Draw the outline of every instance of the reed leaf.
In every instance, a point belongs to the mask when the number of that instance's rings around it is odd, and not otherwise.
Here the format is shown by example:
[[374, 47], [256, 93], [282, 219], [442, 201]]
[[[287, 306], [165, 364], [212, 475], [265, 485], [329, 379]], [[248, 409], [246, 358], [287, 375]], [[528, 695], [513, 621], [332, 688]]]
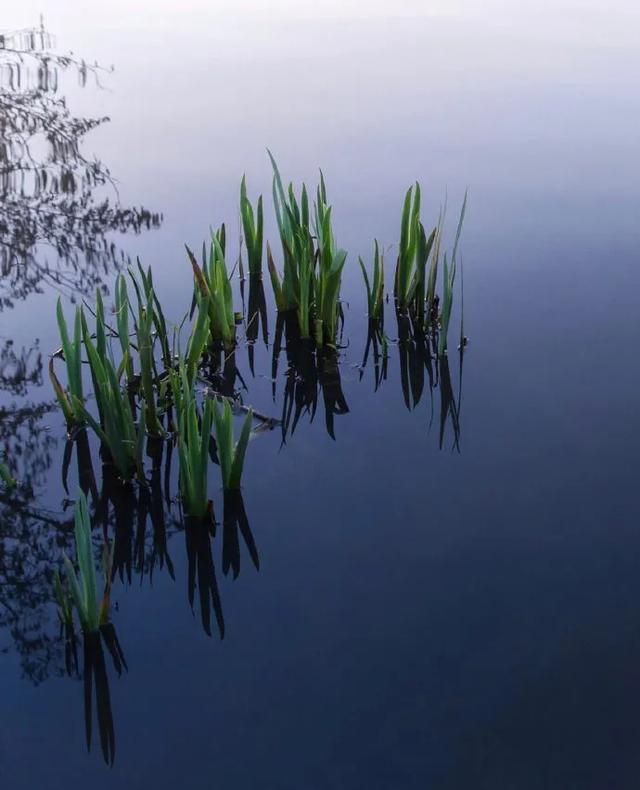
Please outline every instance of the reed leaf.
[[67, 374], [68, 392], [63, 388], [53, 369], [53, 359], [49, 365], [49, 374], [55, 394], [62, 409], [68, 425], [82, 422], [83, 418], [80, 410], [75, 407], [75, 402], [84, 403], [82, 376], [82, 312], [80, 306], [76, 307], [74, 319], [73, 340], [70, 337], [60, 298], [58, 298], [56, 308], [56, 315]]
[[229, 401], [223, 398], [222, 408], [220, 408], [217, 400], [213, 401], [213, 418], [218, 456], [221, 472], [223, 488], [227, 490], [239, 489], [240, 485], [247, 445], [251, 431], [253, 413], [250, 408], [246, 414], [238, 441], [234, 445], [233, 432], [233, 416]]
[[[142, 481], [142, 455], [144, 432], [139, 424], [135, 422], [128, 395], [121, 388], [117, 371], [109, 353], [100, 358], [89, 334], [85, 329], [84, 341], [95, 385], [95, 395], [101, 417], [102, 423], [98, 423], [82, 404], [77, 403], [77, 407], [82, 409], [84, 417], [109, 451], [119, 473], [124, 480], [130, 479], [136, 472]], [[123, 360], [126, 368], [128, 351]]]
[[121, 347], [123, 360], [125, 360], [125, 369], [128, 381], [131, 382], [134, 376], [133, 361], [130, 346], [129, 321], [129, 310], [130, 306], [127, 289], [126, 280], [122, 274], [119, 274], [116, 280], [115, 291], [115, 311], [117, 332]]
[[[96, 631], [108, 622], [111, 572], [113, 560], [113, 544], [109, 547], [105, 546], [102, 559], [104, 578], [103, 592], [101, 596], [98, 590], [91, 536], [91, 521], [85, 494], [80, 490], [75, 508], [74, 529], [76, 552], [77, 574], [73, 563], [65, 554], [63, 557], [71, 600], [77, 609], [82, 629], [86, 634]], [[72, 618], [67, 604], [61, 603], [66, 597], [58, 578], [59, 601], [64, 616], [68, 621]]]
[[395, 282], [395, 295], [398, 308], [402, 310], [408, 309], [411, 299], [412, 289], [415, 285], [415, 275], [417, 244], [419, 229], [420, 206], [421, 198], [420, 186], [417, 181], [414, 186], [410, 187], [406, 193], [402, 211], [400, 240]]
[[252, 205], [247, 196], [245, 176], [243, 174], [240, 193], [240, 210], [250, 275], [256, 277], [262, 274], [263, 219], [263, 201], [260, 195], [258, 199], [255, 217]]
[[202, 417], [198, 413], [193, 386], [189, 381], [186, 367], [182, 359], [178, 371], [171, 371], [171, 382], [178, 415], [178, 435], [177, 440], [180, 470], [179, 475], [179, 485], [185, 511], [189, 518], [204, 519], [211, 510], [210, 502], [207, 495], [207, 489], [209, 454], [209, 446], [213, 416], [213, 406], [211, 401], [205, 400]]
[[365, 264], [360, 256], [358, 258], [364, 281], [367, 294], [367, 306], [369, 319], [373, 321], [378, 321], [382, 318], [383, 310], [384, 282], [384, 260], [379, 249], [378, 241], [374, 239], [374, 254], [372, 280], [370, 280]]

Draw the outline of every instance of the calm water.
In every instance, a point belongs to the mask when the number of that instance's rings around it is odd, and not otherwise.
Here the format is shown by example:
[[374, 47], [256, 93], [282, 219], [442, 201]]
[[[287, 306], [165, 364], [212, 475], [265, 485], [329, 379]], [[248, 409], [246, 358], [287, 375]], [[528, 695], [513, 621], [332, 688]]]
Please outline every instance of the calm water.
[[[86, 13], [79, 4], [50, 1], [45, 21], [61, 50], [117, 67], [101, 77], [104, 91], [67, 76], [58, 88], [77, 117], [111, 116], [83, 139], [83, 153], [100, 158], [116, 179], [121, 204], [163, 214], [149, 231], [107, 234], [118, 248], [150, 265], [168, 319], [180, 322], [193, 288], [183, 242], [198, 247], [211, 225], [226, 221], [235, 252], [239, 179], [246, 172], [251, 194], [270, 194], [269, 145], [287, 178], [314, 183], [319, 164], [326, 176], [340, 245], [350, 250], [343, 287], [345, 326], [339, 366], [327, 364], [303, 381], [296, 349], [284, 345], [272, 380], [275, 316], [268, 278], [269, 338], [255, 342], [253, 374], [246, 344], [236, 350], [237, 378], [223, 380], [259, 411], [279, 419], [291, 397], [302, 409], [293, 434], [278, 428], [257, 435], [248, 452], [242, 495], [260, 561], [257, 571], [245, 541], [228, 531], [187, 541], [175, 501], [165, 504], [165, 454], [149, 496], [110, 497], [92, 439], [93, 468], [109, 528], [120, 542], [113, 619], [128, 665], [120, 677], [106, 659], [116, 747], [113, 767], [103, 761], [97, 722], [87, 751], [82, 680], [66, 675], [50, 579], [70, 538], [71, 504], [88, 463], [75, 443], [65, 479], [65, 430], [46, 373], [49, 355], [59, 344], [53, 309], [60, 289], [67, 297], [95, 277], [112, 288], [115, 267], [80, 259], [72, 279], [63, 283], [50, 274], [27, 277], [56, 254], [42, 245], [27, 268], [5, 272], [2, 288], [2, 447], [34, 494], [0, 497], [0, 781], [7, 788], [62, 787], [191, 788], [636, 788], [640, 769], [640, 500], [638, 496], [640, 240], [639, 13], [629, 4], [540, 3], [436, 4], [428, 15], [419, 3], [327, 4], [249, 3], [243, 13], [224, 3], [117, 3]], [[426, 217], [434, 222], [446, 190], [453, 218], [467, 185], [471, 196], [463, 237], [466, 350], [461, 382], [458, 355], [430, 378], [419, 348], [400, 342], [391, 304], [384, 324], [390, 340], [387, 375], [376, 391], [373, 359], [361, 370], [366, 338], [365, 298], [356, 255], [370, 256], [373, 237], [396, 244], [403, 192], [417, 177], [426, 193]], [[13, 29], [37, 23], [40, 6], [9, 9], [2, 26]], [[203, 616], [200, 598], [212, 586], [211, 559], [224, 623], [224, 640], [213, 609]], [[219, 517], [223, 506], [215, 467], [209, 485]], [[279, 253], [269, 198], [267, 235]], [[176, 497], [176, 458], [169, 473], [169, 499]], [[191, 563], [196, 580], [193, 606], [189, 601]]]

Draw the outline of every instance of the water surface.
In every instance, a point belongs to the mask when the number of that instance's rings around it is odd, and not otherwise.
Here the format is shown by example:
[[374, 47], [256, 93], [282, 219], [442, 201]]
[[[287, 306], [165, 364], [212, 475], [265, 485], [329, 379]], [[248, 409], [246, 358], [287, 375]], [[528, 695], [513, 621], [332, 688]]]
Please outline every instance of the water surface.
[[[160, 213], [155, 229], [106, 235], [126, 254], [150, 264], [167, 317], [178, 323], [189, 305], [192, 285], [183, 245], [199, 246], [210, 226], [226, 220], [232, 246], [238, 233], [237, 205], [240, 177], [246, 172], [251, 194], [270, 194], [269, 146], [287, 178], [314, 183], [319, 165], [326, 176], [340, 244], [350, 252], [343, 287], [345, 329], [338, 370], [327, 368], [307, 393], [318, 397], [315, 418], [303, 413], [292, 435], [275, 428], [251, 441], [242, 494], [260, 559], [257, 572], [241, 538], [239, 578], [223, 573], [223, 531], [198, 548], [200, 560], [211, 549], [225, 625], [223, 640], [212, 611], [207, 636], [198, 595], [188, 604], [189, 548], [175, 502], [164, 510], [165, 546], [141, 502], [108, 502], [109, 528], [130, 536], [114, 589], [116, 627], [130, 669], [119, 677], [107, 663], [117, 751], [112, 768], [105, 765], [95, 727], [90, 752], [86, 748], [82, 683], [66, 675], [49, 580], [70, 537], [70, 507], [84, 463], [75, 446], [64, 489], [65, 429], [46, 375], [47, 355], [59, 346], [54, 311], [59, 285], [45, 278], [33, 293], [15, 293], [3, 309], [2, 340], [18, 356], [39, 341], [16, 385], [13, 359], [4, 366], [2, 444], [34, 491], [19, 507], [3, 497], [0, 554], [0, 691], [5, 709], [0, 734], [0, 776], [7, 787], [67, 787], [80, 776], [93, 787], [312, 788], [633, 788], [637, 783], [640, 564], [638, 470], [638, 259], [640, 191], [636, 102], [638, 65], [637, 10], [623, 3], [609, 14], [598, 5], [531, 3], [517, 11], [506, 4], [436, 6], [428, 14], [416, 3], [310, 7], [252, 4], [245, 12], [206, 4], [121, 4], [80, 14], [74, 3], [51, 2], [45, 21], [61, 49], [117, 68], [102, 77], [103, 90], [68, 79], [62, 88], [75, 115], [111, 117], [85, 137], [83, 151], [99, 156], [116, 179], [121, 204]], [[458, 355], [450, 354], [451, 391], [460, 426], [447, 413], [441, 442], [442, 370], [431, 391], [427, 369], [412, 356], [403, 388], [402, 346], [390, 304], [385, 325], [390, 341], [387, 377], [376, 390], [372, 360], [361, 370], [368, 323], [357, 255], [370, 256], [373, 237], [396, 244], [403, 191], [415, 178], [423, 183], [427, 217], [434, 221], [446, 191], [453, 216], [468, 185], [470, 200], [463, 238], [467, 348], [461, 384]], [[265, 277], [270, 346], [256, 342], [253, 376], [246, 345], [237, 348], [238, 388], [245, 402], [279, 419], [291, 377], [283, 349], [272, 394], [273, 299]], [[79, 270], [112, 288], [116, 270], [81, 260]], [[37, 23], [28, 6], [12, 9], [2, 24], [11, 29]], [[327, 431], [326, 406], [338, 393], [346, 405]], [[221, 510], [218, 471], [213, 468], [210, 493]], [[103, 487], [96, 447], [92, 445], [97, 485]], [[277, 238], [269, 200], [267, 236]], [[37, 260], [55, 262], [50, 250], [38, 249]]]

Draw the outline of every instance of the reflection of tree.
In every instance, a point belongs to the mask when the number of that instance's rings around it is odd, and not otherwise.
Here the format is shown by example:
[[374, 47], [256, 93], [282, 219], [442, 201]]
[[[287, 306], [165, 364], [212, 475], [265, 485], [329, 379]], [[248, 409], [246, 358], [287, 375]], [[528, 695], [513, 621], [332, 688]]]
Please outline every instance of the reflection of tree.
[[[82, 152], [82, 140], [88, 132], [109, 120], [105, 117], [88, 119], [73, 116], [64, 97], [58, 93], [60, 76], [65, 72], [75, 72], [83, 86], [90, 74], [98, 78], [101, 68], [52, 51], [53, 43], [50, 35], [41, 28], [0, 36], [0, 272], [3, 282], [0, 291], [0, 308], [12, 305], [14, 301], [41, 290], [44, 284], [73, 293], [86, 293], [99, 285], [105, 272], [121, 263], [123, 255], [108, 237], [111, 232], [139, 231], [160, 225], [161, 217], [145, 209], [120, 206], [109, 169], [97, 159], [87, 159]], [[45, 254], [46, 248], [52, 252], [54, 263], [50, 265]]]
[[34, 486], [44, 484], [56, 441], [47, 431], [41, 420], [55, 405], [46, 403], [37, 405], [28, 404], [1, 410], [0, 415], [0, 442], [13, 475], [21, 482], [14, 490], [0, 490], [0, 628], [8, 630], [20, 658], [23, 674], [37, 684], [52, 674], [61, 674], [64, 666], [62, 647], [51, 619], [52, 575], [55, 564], [53, 560], [59, 556], [61, 548], [71, 544], [71, 525], [60, 515], [39, 507], [33, 501], [32, 491]]
[[9, 392], [15, 396], [24, 396], [29, 386], [40, 386], [42, 382], [42, 358], [37, 341], [28, 351], [23, 347], [19, 352], [15, 349], [13, 340], [7, 339], [0, 348], [0, 390]]
[[[91, 77], [97, 84], [102, 68], [53, 51], [53, 39], [43, 27], [0, 35], [0, 309], [12, 307], [14, 302], [50, 286], [74, 296], [92, 291], [110, 270], [119, 266], [124, 257], [109, 236], [112, 232], [139, 231], [160, 225], [161, 217], [146, 210], [121, 206], [109, 169], [97, 159], [87, 159], [81, 149], [86, 134], [109, 119], [74, 117], [60, 88], [63, 75], [76, 76], [83, 87]], [[20, 485], [12, 490], [0, 489], [0, 628], [7, 630], [19, 655], [24, 675], [36, 683], [65, 670], [63, 644], [58, 637], [53, 605], [52, 577], [64, 548], [70, 554], [73, 538], [71, 517], [42, 508], [36, 495], [46, 487], [56, 443], [43, 421], [56, 404], [24, 400], [30, 387], [42, 384], [42, 358], [37, 344], [30, 349], [17, 348], [10, 338], [0, 343], [0, 391], [22, 400], [0, 408], [0, 453]], [[91, 487], [87, 437], [77, 443], [81, 486]]]

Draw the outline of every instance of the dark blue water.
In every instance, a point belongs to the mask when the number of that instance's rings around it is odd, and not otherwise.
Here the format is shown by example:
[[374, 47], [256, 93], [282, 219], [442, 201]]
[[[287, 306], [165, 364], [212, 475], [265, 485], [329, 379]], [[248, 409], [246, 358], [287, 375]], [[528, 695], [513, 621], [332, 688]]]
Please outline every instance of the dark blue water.
[[[284, 346], [272, 381], [275, 312], [268, 278], [269, 345], [256, 341], [253, 374], [244, 342], [236, 350], [237, 380], [225, 382], [262, 413], [281, 419], [287, 391], [307, 401], [293, 433], [277, 428], [257, 434], [248, 449], [241, 493], [260, 561], [256, 571], [245, 541], [226, 534], [226, 550], [240, 566], [224, 575], [225, 530], [190, 545], [176, 502], [176, 454], [169, 475], [169, 503], [155, 510], [139, 492], [104, 499], [109, 529], [123, 547], [114, 588], [113, 621], [129, 667], [120, 677], [105, 658], [116, 745], [113, 766], [104, 764], [94, 706], [91, 749], [87, 751], [82, 680], [67, 675], [50, 578], [71, 538], [71, 505], [87, 463], [74, 444], [64, 487], [65, 426], [57, 408], [33, 410], [54, 400], [45, 367], [59, 343], [53, 310], [58, 293], [80, 296], [81, 288], [40, 279], [42, 293], [17, 294], [3, 310], [2, 339], [18, 354], [40, 341], [19, 376], [8, 362], [3, 373], [2, 448], [34, 494], [2, 495], [0, 533], [0, 777], [9, 788], [110, 787], [339, 788], [635, 788], [640, 728], [640, 502], [637, 491], [639, 415], [639, 180], [635, 11], [622, 7], [614, 18], [592, 4], [576, 19], [568, 2], [544, 25], [538, 8], [408, 12], [380, 4], [370, 11], [294, 12], [280, 5], [270, 13], [160, 7], [155, 14], [76, 19], [66, 4], [55, 4], [47, 21], [61, 49], [117, 65], [101, 90], [68, 80], [61, 87], [78, 116], [110, 115], [111, 120], [85, 136], [82, 151], [99, 156], [117, 178], [121, 206], [143, 206], [164, 216], [154, 230], [106, 235], [125, 253], [150, 264], [167, 319], [178, 324], [189, 306], [192, 283], [183, 243], [198, 247], [211, 225], [226, 221], [236, 255], [238, 182], [245, 171], [251, 194], [265, 193], [268, 235], [279, 254], [270, 201], [269, 145], [287, 178], [314, 183], [319, 164], [327, 179], [339, 244], [350, 251], [342, 291], [346, 323], [339, 358], [303, 378], [289, 366], [300, 350]], [[397, 244], [402, 193], [417, 178], [427, 196], [424, 214], [434, 222], [447, 190], [450, 240], [465, 187], [470, 201], [463, 234], [466, 351], [461, 376], [455, 312], [448, 369], [426, 367], [418, 347], [401, 341], [392, 305], [386, 306], [387, 374], [376, 390], [372, 357], [361, 367], [367, 335], [365, 296], [356, 255], [370, 256], [374, 235], [385, 245]], [[192, 607], [189, 602], [189, 559], [205, 564], [211, 555], [224, 621], [224, 640], [213, 611], [204, 619], [198, 592], [211, 573], [199, 576]], [[150, 497], [158, 507], [165, 496], [166, 450]], [[223, 507], [218, 470], [213, 466], [209, 488], [219, 520]], [[97, 447], [90, 439], [97, 490], [105, 492]], [[327, 405], [337, 399], [349, 409], [327, 421]], [[112, 289], [116, 269], [102, 266], [99, 279]], [[50, 250], [40, 246], [35, 257], [58, 267]]]

